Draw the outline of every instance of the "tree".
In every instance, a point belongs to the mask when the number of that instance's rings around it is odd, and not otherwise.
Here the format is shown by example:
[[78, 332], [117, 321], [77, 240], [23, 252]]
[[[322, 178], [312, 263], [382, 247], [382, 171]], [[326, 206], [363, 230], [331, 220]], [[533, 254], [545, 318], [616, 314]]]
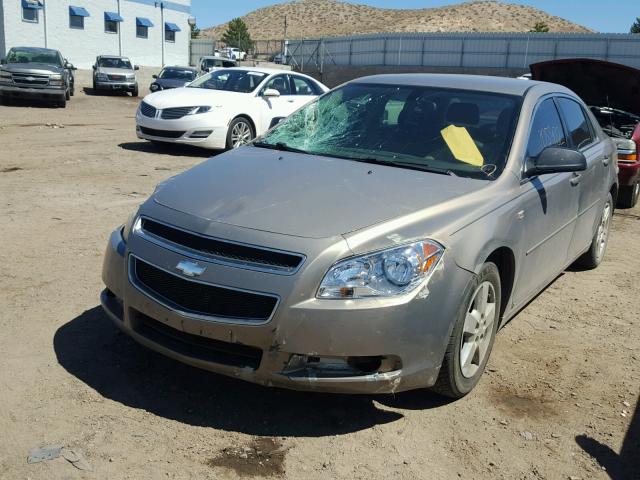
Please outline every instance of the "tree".
[[253, 42], [252, 40], [246, 24], [241, 18], [235, 18], [230, 21], [226, 30], [221, 39], [227, 47], [235, 47], [247, 52], [253, 47]]
[[545, 33], [549, 32], [549, 28], [547, 24], [543, 22], [537, 22], [530, 31], [530, 32], [535, 33]]
[[640, 17], [637, 17], [635, 21], [630, 30], [630, 33], [635, 34], [640, 34]]
[[200, 34], [200, 29], [196, 26], [195, 22], [194, 24], [190, 25], [191, 31], [191, 38], [194, 39], [199, 38]]

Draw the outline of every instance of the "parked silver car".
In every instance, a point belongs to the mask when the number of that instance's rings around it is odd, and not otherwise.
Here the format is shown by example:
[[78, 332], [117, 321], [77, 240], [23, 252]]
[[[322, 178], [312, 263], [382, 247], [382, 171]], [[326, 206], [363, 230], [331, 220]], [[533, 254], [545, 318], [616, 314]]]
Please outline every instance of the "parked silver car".
[[109, 56], [101, 55], [96, 58], [96, 62], [93, 66], [93, 91], [97, 92], [101, 90], [118, 91], [130, 92], [133, 97], [137, 97], [139, 90], [135, 71], [140, 69], [136, 64], [135, 68], [127, 57]]
[[615, 147], [580, 99], [567, 88], [548, 83], [475, 76], [410, 74], [374, 76], [349, 82], [305, 106], [249, 146], [226, 152], [162, 183], [125, 225], [113, 232], [104, 259], [102, 305], [115, 324], [140, 343], [185, 363], [265, 385], [310, 390], [355, 393], [381, 393], [428, 387], [455, 398], [467, 394], [479, 380], [490, 354], [496, 331], [577, 258], [585, 267], [596, 267], [604, 257], [617, 187]]

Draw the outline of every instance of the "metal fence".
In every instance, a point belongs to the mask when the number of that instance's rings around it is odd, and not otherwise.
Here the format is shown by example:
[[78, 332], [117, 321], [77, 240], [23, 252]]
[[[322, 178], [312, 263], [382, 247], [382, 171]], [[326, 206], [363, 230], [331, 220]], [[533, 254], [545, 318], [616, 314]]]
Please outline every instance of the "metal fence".
[[548, 60], [579, 57], [606, 60], [640, 68], [640, 35], [622, 34], [503, 33], [395, 33], [328, 38], [309, 40], [288, 40], [287, 45], [289, 63], [303, 70], [315, 68], [322, 73], [324, 65], [391, 66], [527, 69], [530, 64]]
[[[283, 51], [284, 43], [283, 39], [276, 39], [272, 40], [258, 40], [254, 41], [253, 47], [248, 53], [248, 58], [263, 60], [270, 60], [274, 55]], [[223, 43], [219, 42], [212, 38], [199, 38], [190, 40], [190, 65], [195, 66], [202, 56], [213, 55], [216, 48], [220, 48], [225, 47]]]

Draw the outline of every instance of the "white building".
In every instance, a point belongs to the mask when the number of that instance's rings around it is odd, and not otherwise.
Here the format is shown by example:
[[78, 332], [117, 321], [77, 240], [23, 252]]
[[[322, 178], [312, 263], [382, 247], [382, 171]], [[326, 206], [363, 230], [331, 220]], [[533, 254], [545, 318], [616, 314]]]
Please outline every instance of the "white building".
[[191, 7], [191, 0], [162, 1], [158, 0], [0, 0], [0, 58], [4, 57], [9, 48], [16, 46], [43, 47], [57, 49], [70, 62], [79, 68], [90, 68], [97, 55], [120, 55], [129, 57], [134, 64], [144, 66], [189, 65], [189, 55], [190, 27], [188, 23]]

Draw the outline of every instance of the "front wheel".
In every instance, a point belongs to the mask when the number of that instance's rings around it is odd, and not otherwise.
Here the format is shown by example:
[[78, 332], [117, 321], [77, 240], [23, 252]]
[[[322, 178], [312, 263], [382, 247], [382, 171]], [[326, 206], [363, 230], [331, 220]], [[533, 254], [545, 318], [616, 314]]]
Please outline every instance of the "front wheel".
[[57, 102], [57, 106], [60, 108], [66, 108], [67, 99], [66, 95], [64, 96], [62, 96]]
[[600, 221], [597, 228], [588, 251], [578, 258], [575, 265], [588, 269], [593, 269], [599, 266], [603, 259], [606, 251], [609, 237], [610, 223], [613, 212], [613, 200], [611, 194], [609, 193], [606, 200], [600, 217]]
[[227, 134], [226, 145], [228, 149], [237, 148], [250, 142], [255, 137], [255, 133], [251, 124], [246, 117], [237, 117], [230, 123]]
[[501, 298], [501, 285], [499, 272], [497, 266], [491, 262], [486, 262], [482, 267], [479, 274], [470, 283], [463, 301], [466, 308], [462, 309], [456, 320], [444, 357], [437, 381], [431, 389], [438, 393], [453, 398], [461, 398], [470, 392], [478, 382], [484, 370], [492, 349], [499, 321]]
[[633, 208], [637, 204], [640, 193], [640, 180], [631, 186], [621, 187], [620, 190], [617, 203], [620, 208]]
[[131, 96], [134, 97], [138, 97], [139, 93], [137, 84], [136, 86], [132, 92], [131, 91]]
[[65, 99], [66, 101], [70, 100], [71, 94], [70, 90], [68, 88], [65, 93]]

